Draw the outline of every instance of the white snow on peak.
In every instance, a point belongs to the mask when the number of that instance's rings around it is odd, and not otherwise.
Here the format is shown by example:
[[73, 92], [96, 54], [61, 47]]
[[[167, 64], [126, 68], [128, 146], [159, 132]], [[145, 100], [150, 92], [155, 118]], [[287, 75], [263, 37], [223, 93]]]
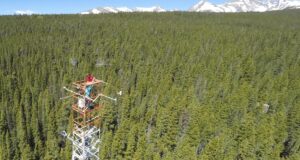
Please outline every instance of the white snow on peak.
[[110, 7], [104, 7], [102, 8], [108, 12], [113, 13], [117, 13], [118, 12], [117, 9]]
[[34, 12], [30, 10], [17, 10], [15, 13], [15, 14], [20, 15], [30, 15], [34, 14]]
[[223, 9], [219, 8], [218, 6], [211, 3], [205, 0], [201, 0], [200, 2], [195, 5], [191, 7], [190, 11], [203, 12], [223, 12]]
[[81, 14], [90, 14], [90, 12], [81, 12]]
[[[93, 14], [99, 14], [101, 12], [97, 9], [92, 9], [91, 12]], [[85, 13], [86, 13], [86, 12], [85, 11]]]
[[134, 11], [139, 12], [163, 12], [167, 11], [159, 6], [154, 6], [152, 7], [136, 7], [134, 10]]
[[261, 12], [279, 10], [295, 8], [300, 8], [300, 0], [232, 0], [226, 3], [217, 5], [211, 3], [206, 0], [202, 0], [196, 4], [189, 9], [189, 11], [200, 12]]
[[167, 11], [159, 6], [154, 6], [152, 7], [137, 7], [133, 9], [127, 8], [129, 7], [100, 7], [89, 10], [90, 11], [81, 12], [81, 14], [96, 14], [107, 13], [111, 13], [128, 12], [163, 12]]
[[[191, 7], [188, 11], [195, 12], [260, 12], [280, 10], [287, 9], [300, 9], [300, 0], [229, 0], [225, 3], [221, 4], [214, 4], [210, 2], [208, 1], [210, 0], [200, 0], [198, 3]], [[92, 9], [88, 11], [81, 12], [81, 14], [96, 14], [109, 13], [132, 12], [168, 12], [164, 9], [159, 6], [154, 6], [152, 7], [138, 7], [134, 8], [122, 7], [100, 7]], [[19, 12], [19, 14], [24, 14], [23, 12]], [[168, 11], [173, 11], [174, 10], [170, 10]]]
[[132, 9], [131, 9], [127, 7], [117, 7], [116, 9], [120, 12], [132, 12]]

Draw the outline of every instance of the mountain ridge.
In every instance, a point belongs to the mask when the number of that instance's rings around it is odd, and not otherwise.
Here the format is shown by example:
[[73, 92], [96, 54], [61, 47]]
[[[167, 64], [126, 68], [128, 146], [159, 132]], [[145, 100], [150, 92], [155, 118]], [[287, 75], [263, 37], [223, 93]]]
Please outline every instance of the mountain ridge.
[[290, 0], [235, 0], [231, 1], [221, 4], [216, 5], [206, 0], [201, 0], [196, 4], [189, 9], [190, 12], [262, 12], [279, 10], [290, 9], [299, 9], [300, 7], [300, 1]]
[[[182, 10], [180, 11], [199, 12], [261, 12], [281, 10], [288, 9], [300, 9], [300, 0], [234, 0], [220, 4], [214, 4], [210, 2], [207, 0], [200, 0], [200, 1], [187, 10]], [[100, 7], [96, 8], [83, 12], [79, 13], [82, 14], [96, 14], [109, 13], [132, 12], [171, 12], [176, 10], [167, 10], [159, 6], [145, 7], [137, 7], [130, 9], [132, 8], [124, 7], [110, 7], [106, 6], [108, 7]]]
[[108, 7], [99, 7], [82, 12], [79, 14], [96, 14], [107, 13], [111, 13], [128, 12], [165, 12], [168, 11], [159, 6], [145, 7], [136, 7], [132, 9], [125, 6], [123, 7], [110, 7], [106, 6]]

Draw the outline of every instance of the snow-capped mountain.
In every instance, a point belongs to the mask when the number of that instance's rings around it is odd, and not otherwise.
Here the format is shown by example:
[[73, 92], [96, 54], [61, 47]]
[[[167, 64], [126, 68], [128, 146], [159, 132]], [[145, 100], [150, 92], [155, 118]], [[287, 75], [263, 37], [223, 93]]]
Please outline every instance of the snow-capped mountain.
[[82, 12], [80, 13], [83, 14], [96, 14], [107, 13], [111, 13], [128, 12], [163, 12], [167, 11], [159, 6], [154, 6], [152, 7], [138, 7], [131, 9], [127, 7], [101, 7], [92, 9], [88, 11]]
[[[226, 2], [227, 3], [217, 5], [209, 2], [208, 0], [202, 0], [196, 4], [189, 9], [189, 11], [194, 12], [261, 12], [278, 10], [291, 9], [300, 9], [300, 0], [233, 0]], [[159, 6], [155, 6], [151, 7], [141, 7], [131, 8], [133, 9], [126, 7], [101, 7], [92, 9], [88, 11], [82, 12], [80, 13], [83, 14], [95, 14], [108, 13], [131, 12], [166, 12], [168, 11], [164, 9]]]
[[30, 15], [34, 14], [34, 12], [30, 10], [18, 10], [14, 13], [17, 15]]
[[137, 7], [133, 10], [136, 12], [165, 12], [167, 11], [159, 6], [154, 6], [152, 7], [147, 8], [145, 7]]
[[200, 12], [261, 12], [278, 10], [291, 9], [300, 9], [300, 0], [233, 0], [223, 4], [218, 4], [220, 5], [213, 4], [205, 0], [201, 0], [201, 1], [190, 8], [189, 11]]
[[126, 12], [132, 12], [132, 10], [126, 7], [120, 7], [116, 8], [110, 7], [98, 7], [100, 8], [95, 8], [85, 12], [81, 12], [81, 14], [94, 14], [107, 13], [111, 13]]

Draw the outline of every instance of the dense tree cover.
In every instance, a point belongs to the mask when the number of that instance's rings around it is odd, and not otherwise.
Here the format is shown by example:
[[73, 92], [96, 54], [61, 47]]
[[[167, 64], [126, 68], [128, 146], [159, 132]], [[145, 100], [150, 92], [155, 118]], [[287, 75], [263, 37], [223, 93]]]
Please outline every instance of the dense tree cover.
[[103, 111], [101, 151], [98, 155], [103, 159], [201, 159], [230, 159], [300, 159], [300, 11], [289, 11], [262, 13], [218, 14], [194, 13], [143, 13], [91, 15], [44, 15], [22, 16], [0, 16], [0, 160], [34, 159], [39, 160], [71, 159], [71, 147], [69, 142], [65, 143], [58, 133], [64, 130], [71, 131], [70, 101], [62, 101], [58, 98], [63, 97], [62, 87], [72, 81], [83, 79], [87, 73], [93, 73], [96, 77], [109, 82], [111, 87], [106, 87], [104, 91], [112, 96], [117, 88], [124, 92], [117, 103], [108, 103]]

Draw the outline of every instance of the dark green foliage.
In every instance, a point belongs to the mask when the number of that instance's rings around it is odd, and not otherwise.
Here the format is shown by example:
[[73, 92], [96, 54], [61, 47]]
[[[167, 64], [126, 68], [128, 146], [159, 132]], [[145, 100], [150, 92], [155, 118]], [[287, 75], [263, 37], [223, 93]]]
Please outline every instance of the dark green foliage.
[[[229, 14], [184, 13], [131, 13], [95, 15], [44, 15], [22, 16], [0, 16], [0, 160], [36, 159], [70, 159], [71, 153], [70, 142], [65, 142], [58, 134], [63, 130], [71, 131], [70, 101], [62, 101], [58, 98], [63, 96], [62, 87], [73, 81], [83, 79], [87, 73], [92, 73], [98, 78], [111, 83], [105, 89], [105, 93], [115, 96], [119, 88], [124, 94], [118, 97], [118, 103], [107, 103], [101, 114], [103, 116], [101, 149], [99, 156], [103, 159], [192, 159], [278, 159], [285, 158], [300, 159], [300, 27], [299, 10], [278, 12]], [[269, 109], [264, 108], [267, 104]]]

